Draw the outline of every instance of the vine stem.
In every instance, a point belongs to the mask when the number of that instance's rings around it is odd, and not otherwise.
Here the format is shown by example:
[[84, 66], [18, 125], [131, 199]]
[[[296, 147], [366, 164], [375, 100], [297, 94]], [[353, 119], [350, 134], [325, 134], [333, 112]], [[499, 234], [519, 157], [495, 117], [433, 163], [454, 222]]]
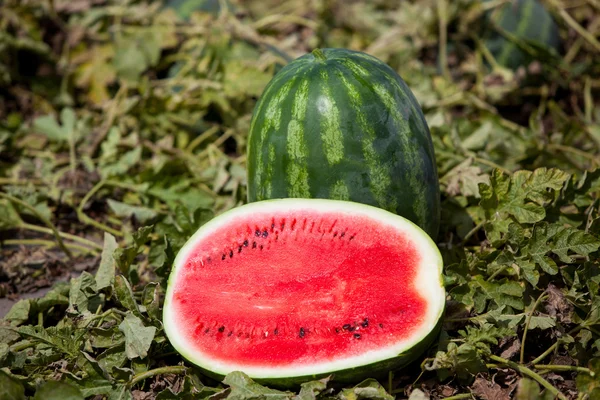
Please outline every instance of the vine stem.
[[130, 383], [131, 387], [139, 382], [144, 380], [153, 376], [164, 374], [181, 374], [186, 372], [187, 368], [183, 366], [169, 366], [167, 367], [162, 367], [150, 370], [137, 374], [131, 379]]
[[108, 226], [89, 217], [83, 210], [85, 206], [92, 196], [97, 192], [106, 184], [106, 180], [101, 180], [87, 193], [81, 201], [76, 211], [78, 217], [81, 222], [90, 225], [94, 226], [102, 230], [110, 233], [118, 237], [122, 237], [125, 235], [123, 233]]
[[600, 42], [591, 34], [576, 21], [571, 16], [556, 0], [546, 0], [546, 2], [550, 4], [564, 21], [568, 25], [574, 30], [599, 52], [600, 50]]
[[[523, 375], [527, 376], [533, 379], [545, 388], [556, 397], [557, 397], [561, 400], [567, 400], [567, 397], [556, 388], [552, 385], [540, 375], [528, 368], [522, 365], [512, 361], [493, 355], [487, 356], [492, 360], [509, 367], [519, 372]], [[489, 368], [499, 368], [498, 364], [487, 364], [486, 366]]]
[[536, 369], [544, 370], [549, 371], [566, 371], [581, 372], [589, 374], [593, 378], [595, 375], [594, 371], [587, 368], [583, 367], [564, 365], [552, 365], [548, 364], [544, 365], [538, 365], [540, 364], [532, 366]]
[[49, 220], [45, 217], [36, 209], [32, 206], [20, 199], [6, 193], [0, 192], [0, 198], [4, 198], [25, 208], [30, 211], [51, 230], [58, 244], [62, 251], [66, 254], [69, 259], [72, 259], [73, 257], [71, 253], [65, 245], [55, 225]]
[[[58, 233], [62, 238], [74, 241], [87, 246], [100, 250], [102, 250], [102, 246], [92, 241], [78, 236], [63, 232], [58, 231]], [[50, 229], [27, 223], [23, 223], [20, 227], [24, 229], [40, 232], [41, 233], [52, 234], [52, 231]]]
[[531, 319], [540, 302], [541, 302], [545, 295], [545, 291], [539, 295], [534, 304], [531, 311], [527, 316], [522, 337], [521, 341], [520, 358], [520, 363], [523, 364], [524, 362], [524, 357], [525, 345], [527, 334], [529, 327]]
[[[56, 245], [56, 243], [52, 241], [48, 240], [36, 239], [8, 239], [1, 242], [7, 245], [24, 245], [37, 246], [52, 247]], [[76, 245], [78, 244], [65, 243], [66, 248], [67, 247], [85, 254], [90, 254], [97, 255], [98, 253], [94, 250], [87, 247]]]
[[466, 234], [462, 242], [464, 244], [463, 245], [476, 233], [482, 228], [486, 221], [485, 220], [479, 223]]
[[453, 400], [468, 399], [473, 398], [473, 395], [470, 393], [462, 393], [464, 394], [459, 394], [443, 398], [446, 400]]
[[600, 166], [600, 160], [593, 155], [581, 150], [568, 146], [558, 144], [550, 143], [546, 147], [551, 150], [559, 150], [565, 152], [569, 152], [577, 155], [583, 158], [585, 158], [591, 161], [593, 165]]

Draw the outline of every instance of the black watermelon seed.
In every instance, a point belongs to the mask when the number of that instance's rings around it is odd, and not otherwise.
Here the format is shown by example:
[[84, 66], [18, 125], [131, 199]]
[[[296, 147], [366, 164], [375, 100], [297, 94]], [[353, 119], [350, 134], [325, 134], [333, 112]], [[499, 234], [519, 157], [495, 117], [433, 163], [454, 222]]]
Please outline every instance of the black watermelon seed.
[[278, 335], [278, 328], [275, 328], [275, 330], [273, 332], [274, 335]]
[[233, 256], [233, 252], [234, 251], [230, 250], [229, 255], [230, 258], [234, 257]]
[[222, 333], [223, 331], [224, 333], [225, 328], [226, 327], [222, 326], [217, 330]]
[[300, 338], [303, 338], [305, 336], [305, 332], [304, 328], [301, 327], [299, 333]]
[[239, 246], [238, 249], [238, 253], [241, 253], [243, 247], [241, 246]]
[[226, 254], [222, 254], [222, 260], [225, 260], [226, 258]]
[[382, 328], [383, 328], [383, 324], [381, 323], [379, 323], [379, 327]]
[[369, 323], [369, 322], [368, 318], [365, 318], [362, 323], [361, 326], [364, 328], [368, 327]]
[[260, 245], [259, 248], [261, 250], [263, 250], [263, 245]]
[[345, 330], [350, 331], [351, 331], [351, 325], [349, 324], [345, 324], [345, 326], [344, 324], [342, 328]]
[[352, 336], [356, 339], [360, 339], [361, 337], [361, 335], [357, 333], [356, 333]]
[[343, 238], [345, 236], [346, 232], [342, 232], [340, 235], [340, 238]]
[[258, 237], [262, 234], [261, 233], [260, 230], [256, 230], [255, 232], [255, 236]]
[[262, 237], [266, 238], [266, 236], [267, 238], [269, 234], [267, 230], [265, 229], [262, 233]]
[[257, 247], [257, 243], [255, 242], [253, 242], [252, 247], [253, 249]]
[[227, 336], [229, 337], [232, 336], [233, 332], [234, 331], [230, 331]]
[[243, 243], [243, 246], [246, 247], [249, 245], [248, 239], [247, 241], [246, 239]]
[[336, 327], [335, 330], [336, 333], [340, 333], [340, 329]]

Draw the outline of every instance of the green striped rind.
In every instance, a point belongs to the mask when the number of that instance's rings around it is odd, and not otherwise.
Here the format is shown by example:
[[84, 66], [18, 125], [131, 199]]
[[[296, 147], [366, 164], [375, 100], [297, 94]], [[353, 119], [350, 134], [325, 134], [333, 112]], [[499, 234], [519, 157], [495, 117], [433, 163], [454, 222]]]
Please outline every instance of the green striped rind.
[[487, 16], [493, 29], [489, 29], [484, 36], [486, 46], [499, 64], [508, 68], [515, 69], [532, 61], [531, 57], [519, 41], [525, 40], [556, 49], [560, 46], [560, 40], [558, 32], [558, 27], [551, 15], [539, 0], [514, 0], [493, 9]]
[[433, 148], [430, 133], [419, 105], [410, 90], [394, 70], [377, 59], [366, 54], [343, 49], [323, 49], [325, 59], [321, 60], [310, 54], [300, 57], [281, 70], [267, 86], [254, 111], [248, 145], [248, 198], [250, 202], [275, 198], [299, 197], [347, 200], [373, 205], [406, 217], [417, 224], [433, 237], [437, 235], [439, 224], [439, 188]]

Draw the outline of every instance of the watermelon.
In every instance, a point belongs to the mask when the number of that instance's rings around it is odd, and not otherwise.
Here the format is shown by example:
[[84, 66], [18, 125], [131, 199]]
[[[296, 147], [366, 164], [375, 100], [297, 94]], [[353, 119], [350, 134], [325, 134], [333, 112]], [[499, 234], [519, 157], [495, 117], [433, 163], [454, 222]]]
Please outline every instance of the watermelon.
[[347, 382], [384, 374], [416, 359], [431, 343], [437, 334], [445, 301], [445, 292], [442, 281], [442, 260], [436, 245], [427, 234], [409, 220], [378, 208], [353, 202], [321, 199], [282, 199], [251, 203], [229, 211], [210, 221], [197, 231], [178, 253], [168, 282], [163, 318], [165, 332], [173, 347], [186, 358], [217, 379], [239, 369], [257, 380], [281, 386], [289, 386], [330, 374], [338, 381]]
[[558, 50], [560, 46], [560, 40], [558, 27], [552, 16], [539, 0], [514, 0], [503, 3], [486, 14], [486, 29], [484, 35], [484, 44], [493, 56], [498, 64], [511, 69], [516, 69], [520, 66], [525, 66], [535, 59], [536, 52], [541, 48]]
[[342, 49], [318, 49], [287, 64], [268, 84], [254, 109], [248, 142], [247, 166], [248, 174], [248, 198], [249, 202], [279, 198], [324, 198], [353, 201], [375, 206], [408, 218], [435, 238], [439, 228], [440, 197], [435, 159], [431, 136], [419, 104], [405, 83], [395, 71], [379, 60], [364, 53]]

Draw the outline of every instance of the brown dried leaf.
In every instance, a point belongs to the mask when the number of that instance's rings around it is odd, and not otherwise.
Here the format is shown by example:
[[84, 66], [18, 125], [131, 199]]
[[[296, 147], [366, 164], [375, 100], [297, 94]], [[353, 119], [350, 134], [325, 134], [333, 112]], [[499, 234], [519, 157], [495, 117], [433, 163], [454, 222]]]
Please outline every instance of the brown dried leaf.
[[497, 383], [488, 381], [482, 377], [478, 377], [475, 381], [472, 386], [472, 390], [474, 394], [478, 396], [484, 400], [511, 400], [510, 394], [508, 390], [503, 388], [499, 385]]
[[551, 317], [555, 317], [562, 323], [566, 324], [571, 323], [571, 315], [573, 311], [573, 305], [567, 301], [563, 293], [559, 288], [552, 284], [547, 287], [548, 298], [545, 304], [546, 310]]

